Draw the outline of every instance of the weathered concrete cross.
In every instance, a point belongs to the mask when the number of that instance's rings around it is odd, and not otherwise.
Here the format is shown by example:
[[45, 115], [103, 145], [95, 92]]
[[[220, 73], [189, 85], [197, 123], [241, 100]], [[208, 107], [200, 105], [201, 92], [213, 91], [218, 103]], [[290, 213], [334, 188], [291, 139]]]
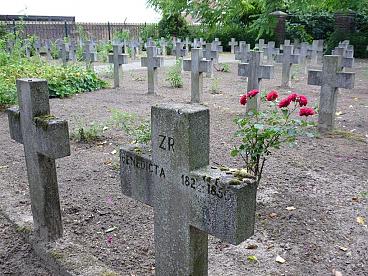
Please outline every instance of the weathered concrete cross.
[[61, 158], [70, 155], [68, 125], [66, 121], [58, 119], [50, 115], [48, 86], [46, 80], [32, 79], [18, 79], [17, 84], [19, 107], [8, 109], [8, 114], [10, 133], [12, 139], [24, 145], [24, 149], [26, 162], [33, 218], [36, 236], [43, 241], [52, 241], [61, 237], [63, 232], [58, 189], [55, 159]]
[[65, 67], [66, 66], [68, 61], [69, 61], [69, 48], [67, 43], [63, 42], [59, 43], [59, 55], [62, 61], [62, 63]]
[[203, 52], [202, 48], [192, 48], [191, 60], [183, 60], [183, 67], [184, 71], [191, 71], [191, 103], [197, 103], [201, 102], [203, 91], [203, 73], [211, 70], [210, 68], [212, 64], [211, 61], [203, 60]]
[[235, 54], [235, 59], [241, 61], [241, 63], [245, 63], [249, 61], [248, 60], [250, 49], [250, 44], [246, 44], [246, 42], [245, 41], [241, 41], [239, 46], [238, 49], [238, 50]]
[[240, 243], [253, 235], [254, 231], [256, 200], [256, 185], [248, 179], [243, 180], [236, 185], [231, 185], [233, 177], [209, 166], [210, 121], [208, 108], [201, 105], [191, 104], [162, 104], [151, 108], [152, 144], [152, 157], [142, 150], [133, 147], [127, 148], [122, 147], [120, 151], [121, 177], [122, 193], [154, 208], [155, 271], [156, 275], [208, 275], [208, 234], [235, 245]]
[[275, 48], [275, 41], [269, 41], [265, 47], [265, 53], [267, 57], [267, 62], [271, 64], [273, 63], [274, 59], [274, 58], [278, 53], [278, 49]]
[[147, 67], [148, 75], [148, 94], [155, 94], [155, 84], [157, 81], [157, 68], [161, 67], [162, 66], [164, 62], [164, 58], [160, 56], [157, 56], [157, 50], [155, 46], [148, 46], [147, 49], [147, 57], [142, 57], [141, 60], [141, 66], [143, 67]]
[[97, 60], [97, 52], [96, 47], [94, 43], [90, 41], [86, 41], [84, 44], [84, 58], [86, 62], [86, 68], [92, 70], [94, 70], [93, 66], [93, 62], [96, 62]]
[[164, 37], [161, 37], [160, 42], [160, 46], [162, 50], [162, 55], [167, 55], [167, 49], [166, 51], [167, 43]]
[[173, 53], [175, 54], [176, 58], [176, 60], [178, 60], [186, 55], [186, 50], [182, 47], [184, 47], [184, 43], [180, 42], [179, 40], [175, 45], [175, 49], [173, 49]]
[[219, 55], [218, 51], [214, 50], [212, 50], [212, 44], [210, 43], [206, 43], [206, 47], [203, 53], [205, 59], [211, 61], [210, 69], [206, 74], [207, 77], [213, 77], [213, 63], [218, 59]]
[[277, 55], [277, 61], [278, 63], [282, 63], [282, 76], [281, 87], [285, 88], [289, 88], [291, 83], [291, 74], [290, 76], [291, 68], [292, 64], [299, 64], [300, 62], [300, 55], [293, 54], [293, 46], [291, 45], [285, 45], [283, 49], [283, 54], [281, 54]]
[[334, 51], [333, 49], [332, 51], [332, 55], [336, 55], [340, 56], [339, 62], [341, 63], [339, 65], [343, 68], [353, 68], [354, 64], [354, 58], [352, 57], [346, 57], [346, 49], [342, 47], [335, 47]]
[[127, 64], [128, 62], [128, 54], [123, 54], [122, 51], [122, 45], [113, 45], [113, 53], [108, 55], [109, 61], [109, 63], [113, 63], [114, 69], [114, 88], [115, 88], [119, 87], [120, 83], [119, 76], [120, 78], [121, 69], [121, 65], [123, 64]]
[[323, 65], [322, 70], [308, 70], [308, 84], [321, 86], [319, 109], [318, 125], [318, 129], [322, 132], [330, 131], [334, 128], [335, 124], [335, 116], [336, 112], [338, 88], [352, 89], [354, 86], [355, 77], [355, 73], [340, 72], [341, 68], [339, 62], [339, 56], [329, 55], [323, 56]]
[[76, 62], [77, 58], [77, 55], [76, 50], [77, 52], [77, 46], [75, 42], [73, 41], [72, 40], [69, 44], [69, 60], [73, 62]]
[[231, 40], [228, 44], [231, 48], [231, 53], [234, 54], [235, 52], [235, 46], [238, 46], [238, 42], [234, 39], [236, 38], [231, 38]]
[[[262, 51], [257, 51], [251, 50], [249, 53], [249, 63], [242, 63], [238, 64], [238, 76], [244, 76], [248, 77], [247, 92], [255, 89], [260, 90], [260, 84], [262, 79], [269, 79], [273, 78], [274, 74], [274, 69], [273, 65], [261, 65], [261, 61]], [[257, 111], [259, 108], [259, 94], [254, 97], [250, 98], [247, 104], [246, 109], [247, 112], [252, 111]]]

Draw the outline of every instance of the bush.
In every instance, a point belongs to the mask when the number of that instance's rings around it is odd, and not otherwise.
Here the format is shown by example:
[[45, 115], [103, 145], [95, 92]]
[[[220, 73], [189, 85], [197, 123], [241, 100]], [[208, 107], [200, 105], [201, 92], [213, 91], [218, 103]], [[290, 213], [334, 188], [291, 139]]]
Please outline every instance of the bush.
[[16, 79], [21, 78], [36, 78], [47, 79], [49, 86], [49, 93], [51, 97], [66, 97], [78, 93], [96, 90], [107, 87], [107, 83], [97, 77], [97, 76], [94, 72], [75, 65], [65, 67], [60, 65], [53, 65], [37, 57], [28, 58], [24, 57], [24, 51], [21, 51], [21, 41], [19, 38], [14, 46], [11, 55], [5, 51], [5, 40], [0, 40], [0, 105], [7, 105], [16, 103]]
[[158, 32], [158, 28], [156, 24], [151, 24], [147, 25], [147, 23], [140, 31], [140, 37], [145, 41], [147, 41], [150, 37], [154, 39], [158, 39], [159, 37]]
[[87, 125], [80, 125], [72, 134], [72, 139], [76, 140], [78, 142], [90, 143], [94, 141], [97, 141], [102, 139], [105, 128], [106, 127], [101, 124], [97, 124], [99, 123], [92, 122], [91, 124]]
[[159, 21], [158, 26], [158, 32], [160, 37], [170, 37], [174, 36], [176, 37], [183, 38], [187, 37], [190, 33], [189, 30], [188, 25], [184, 17], [179, 14], [172, 14], [170, 15], [163, 15], [162, 19]]

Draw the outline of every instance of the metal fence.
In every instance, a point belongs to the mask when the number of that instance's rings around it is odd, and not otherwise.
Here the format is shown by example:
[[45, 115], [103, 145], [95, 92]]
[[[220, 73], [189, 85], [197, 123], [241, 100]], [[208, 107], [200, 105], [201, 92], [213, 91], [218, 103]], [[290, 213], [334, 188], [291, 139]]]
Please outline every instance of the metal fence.
[[66, 37], [76, 40], [79, 40], [83, 36], [87, 36], [88, 39], [101, 40], [112, 40], [115, 33], [125, 31], [129, 32], [131, 38], [138, 39], [141, 29], [148, 25], [156, 25], [158, 24], [126, 23], [79, 23], [63, 21], [65, 22], [24, 22], [14, 21], [2, 21], [0, 24], [4, 26], [8, 32], [16, 32], [18, 29], [23, 37], [34, 35], [41, 39], [49, 39], [54, 40]]

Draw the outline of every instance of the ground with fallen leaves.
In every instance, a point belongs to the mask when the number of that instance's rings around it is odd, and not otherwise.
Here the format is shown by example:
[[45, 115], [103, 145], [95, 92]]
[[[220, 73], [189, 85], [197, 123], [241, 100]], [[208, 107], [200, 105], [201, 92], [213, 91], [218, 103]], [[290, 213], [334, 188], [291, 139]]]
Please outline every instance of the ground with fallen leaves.
[[[357, 60], [356, 65], [356, 87], [352, 90], [341, 90], [338, 99], [337, 132], [318, 138], [304, 138], [299, 140], [297, 147], [291, 148], [286, 147], [276, 152], [269, 158], [258, 194], [255, 236], [236, 247], [210, 237], [209, 248], [209, 275], [341, 275], [362, 276], [368, 274], [368, 231], [367, 227], [368, 209], [368, 147], [367, 143], [368, 127], [368, 61]], [[190, 100], [190, 73], [184, 73], [184, 88], [175, 89], [168, 87], [164, 69], [159, 72], [158, 96], [146, 96], [146, 71], [125, 72], [121, 88], [78, 95], [69, 99], [51, 99], [52, 114], [68, 120], [71, 132], [83, 122], [98, 122], [107, 126], [102, 140], [92, 144], [71, 143], [72, 155], [57, 162], [61, 202], [66, 233], [99, 259], [122, 275], [152, 275], [154, 270], [153, 209], [122, 195], [119, 185], [118, 156], [118, 145], [130, 143], [129, 137], [122, 131], [107, 125], [113, 108], [150, 118], [150, 105], [163, 102], [186, 102]], [[215, 79], [204, 79], [204, 102], [211, 110], [211, 164], [220, 164], [232, 167], [241, 167], [241, 160], [231, 158], [229, 153], [236, 140], [232, 136], [236, 128], [232, 119], [244, 112], [244, 107], [239, 105], [239, 96], [245, 92], [247, 82], [237, 75], [237, 64], [231, 64], [231, 73], [215, 72]], [[2, 151], [0, 158], [0, 190], [7, 190], [6, 197], [0, 192], [0, 201], [14, 208], [15, 212], [30, 212], [30, 207], [24, 158], [22, 146], [10, 140], [6, 114], [0, 113], [0, 144]], [[294, 67], [292, 91], [306, 95], [312, 103], [318, 102], [319, 87], [306, 85], [304, 68]], [[278, 88], [281, 79], [280, 66], [276, 66], [276, 80], [263, 81], [262, 88], [266, 90], [277, 89], [283, 97], [290, 92]], [[0, 238], [15, 234], [2, 231]], [[1, 266], [0, 274], [8, 271], [9, 267]]]

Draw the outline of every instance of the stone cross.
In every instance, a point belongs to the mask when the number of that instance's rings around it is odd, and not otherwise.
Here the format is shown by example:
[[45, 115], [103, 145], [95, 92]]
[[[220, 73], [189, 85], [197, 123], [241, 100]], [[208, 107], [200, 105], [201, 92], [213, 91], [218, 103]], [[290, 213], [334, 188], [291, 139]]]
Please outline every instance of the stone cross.
[[61, 42], [59, 45], [59, 55], [62, 61], [62, 63], [65, 67], [66, 66], [68, 61], [69, 61], [69, 57], [68, 44], [64, 42]]
[[147, 40], [147, 42], [145, 44], [145, 48], [147, 48], [149, 46], [155, 46], [155, 44], [152, 38], [150, 36]]
[[201, 46], [199, 43], [198, 39], [196, 38], [194, 38], [192, 45], [191, 43], [192, 48], [200, 48]]
[[302, 42], [300, 45], [300, 49], [299, 53], [300, 57], [300, 63], [304, 64], [306, 63], [306, 59], [308, 54], [308, 50], [309, 44], [306, 42]]
[[214, 38], [216, 39], [212, 42], [211, 46], [213, 51], [222, 52], [223, 52], [223, 46], [221, 46], [221, 40], [220, 42], [218, 38]]
[[239, 47], [238, 46], [239, 50], [235, 53], [235, 59], [241, 61], [241, 63], [245, 63], [248, 62], [248, 58], [250, 50], [250, 44], [246, 44], [246, 42], [245, 41], [241, 41]]
[[210, 136], [210, 126], [209, 109], [203, 105], [195, 104], [177, 104], [162, 104], [151, 107], [152, 156], [136, 147], [120, 148], [121, 184], [123, 194], [150, 206], [154, 208], [155, 271], [155, 275], [208, 275], [208, 234], [234, 245], [239, 244], [254, 234], [256, 199], [256, 192], [257, 188], [253, 180], [246, 179], [236, 182], [240, 185], [231, 185], [234, 178], [219, 170], [209, 166]]
[[320, 99], [318, 116], [318, 128], [321, 132], [332, 131], [335, 125], [335, 116], [336, 112], [338, 88], [352, 89], [354, 86], [355, 77], [355, 73], [340, 72], [339, 56], [329, 55], [323, 56], [323, 65], [322, 70], [308, 70], [308, 84], [321, 86]]
[[218, 55], [218, 51], [214, 50], [210, 50], [212, 49], [212, 44], [210, 43], [206, 43], [206, 47], [203, 53], [205, 59], [211, 61], [210, 68], [210, 69], [206, 74], [207, 77], [213, 77], [213, 62], [218, 59], [219, 53]]
[[77, 47], [76, 42], [72, 41], [69, 44], [69, 60], [73, 62], [76, 62], [77, 60]]
[[183, 43], [178, 41], [175, 45], [175, 49], [173, 51], [174, 55], [175, 53], [176, 59], [177, 60], [178, 60], [186, 55], [186, 50], [182, 47], [184, 47], [184, 44]]
[[185, 47], [186, 55], [188, 55], [190, 50], [190, 45], [191, 43], [188, 37], [186, 37], [185, 42]]
[[203, 38], [200, 38], [199, 41], [199, 47], [204, 47], [202, 46], [206, 45], [206, 40], [205, 42]]
[[24, 40], [24, 44], [25, 56], [28, 58], [30, 58], [31, 54], [31, 44], [29, 40], [27, 39]]
[[160, 42], [160, 46], [162, 50], [162, 55], [167, 55], [167, 49], [166, 51], [167, 43], [164, 37], [161, 37]]
[[276, 50], [275, 45], [275, 41], [269, 41], [265, 47], [265, 53], [267, 57], [267, 62], [269, 63], [273, 63], [275, 57], [278, 51]]
[[86, 68], [89, 69], [94, 70], [93, 66], [93, 62], [96, 62], [97, 60], [97, 51], [94, 43], [89, 41], [86, 41], [84, 44], [84, 58], [86, 62]]
[[[248, 77], [247, 92], [255, 89], [260, 90], [260, 84], [262, 79], [272, 79], [274, 75], [274, 69], [273, 65], [261, 65], [261, 61], [262, 53], [261, 51], [257, 51], [251, 50], [249, 54], [249, 63], [242, 63], [238, 64], [238, 76], [244, 76]], [[259, 107], [259, 93], [254, 97], [250, 98], [246, 106], [246, 112], [253, 111], [257, 111]]]
[[148, 46], [147, 49], [147, 57], [142, 57], [141, 60], [141, 66], [143, 67], [147, 67], [148, 75], [148, 94], [156, 94], [155, 91], [155, 84], [157, 81], [157, 68], [161, 67], [162, 66], [164, 61], [163, 57], [157, 56], [157, 50], [155, 46]]
[[231, 38], [231, 41], [228, 43], [231, 48], [231, 53], [234, 54], [235, 54], [235, 46], [238, 46], [238, 42], [234, 39], [236, 38]]
[[300, 59], [300, 55], [293, 54], [293, 46], [291, 45], [284, 45], [283, 54], [281, 54], [277, 55], [277, 61], [278, 63], [282, 63], [282, 76], [281, 87], [284, 88], [289, 88], [291, 83], [291, 73], [290, 75], [292, 63], [293, 64], [299, 64], [300, 62], [299, 57]]
[[202, 48], [192, 48], [191, 60], [183, 60], [183, 67], [184, 71], [191, 71], [191, 103], [197, 103], [201, 102], [203, 91], [203, 73], [206, 72], [206, 73], [210, 71], [212, 66], [212, 62], [207, 60], [203, 60], [203, 52]]
[[36, 55], [40, 56], [38, 55], [40, 55], [41, 44], [40, 39], [39, 41], [38, 39], [34, 41], [34, 47]]
[[119, 79], [121, 71], [121, 65], [123, 64], [127, 64], [128, 62], [128, 54], [123, 54], [122, 51], [122, 46], [121, 44], [119, 45], [113, 45], [113, 53], [108, 55], [109, 63], [113, 63], [114, 69], [114, 88], [115, 88], [119, 87], [120, 83]]
[[258, 46], [260, 51], [264, 51], [264, 50], [266, 47], [265, 40], [263, 39], [259, 39], [259, 41]]
[[311, 64], [318, 64], [318, 55], [322, 54], [323, 49], [321, 49], [319, 40], [313, 40], [312, 44], [308, 50], [309, 55], [311, 60]]
[[44, 44], [45, 49], [47, 58], [48, 60], [52, 60], [51, 50], [52, 46], [52, 44], [50, 40], [46, 40]]
[[49, 97], [48, 86], [46, 80], [32, 79], [18, 79], [16, 83], [17, 85], [19, 108], [17, 107], [8, 109], [8, 114], [10, 133], [12, 139], [24, 145], [24, 148], [32, 210], [35, 233], [38, 239], [45, 242], [56, 240], [62, 236], [63, 231], [58, 189], [55, 159], [61, 158], [70, 155], [70, 151], [68, 127], [67, 121], [58, 119], [50, 115]]
[[346, 57], [346, 49], [341, 47], [337, 47], [333, 50], [332, 51], [332, 55], [337, 55], [341, 57], [339, 60], [339, 64], [342, 68], [353, 68], [354, 62], [354, 58], [352, 57]]
[[282, 44], [280, 45], [280, 49], [283, 50], [284, 48], [284, 46], [290, 46], [291, 45], [291, 41], [289, 40], [284, 40], [284, 44]]

